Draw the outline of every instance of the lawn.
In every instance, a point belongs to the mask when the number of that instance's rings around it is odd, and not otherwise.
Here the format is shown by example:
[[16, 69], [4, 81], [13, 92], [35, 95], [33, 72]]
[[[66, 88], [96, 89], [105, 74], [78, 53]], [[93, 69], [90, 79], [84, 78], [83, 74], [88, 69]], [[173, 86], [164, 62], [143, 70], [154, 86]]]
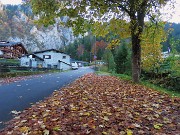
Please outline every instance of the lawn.
[[123, 80], [113, 76], [101, 76], [93, 74], [87, 74], [66, 87], [58, 91], [56, 91], [48, 98], [43, 101], [37, 103], [31, 106], [33, 107], [27, 109], [20, 114], [13, 111], [15, 118], [9, 122], [7, 128], [0, 132], [1, 135], [14, 134], [18, 135], [25, 134], [36, 135], [40, 134], [51, 135], [83, 135], [87, 134], [94, 135], [138, 135], [144, 134], [157, 135], [167, 134], [176, 135], [180, 133], [180, 116], [179, 112], [180, 104], [180, 98], [176, 97], [171, 97], [167, 94], [163, 94], [154, 90], [141, 85], [131, 83], [131, 82]]

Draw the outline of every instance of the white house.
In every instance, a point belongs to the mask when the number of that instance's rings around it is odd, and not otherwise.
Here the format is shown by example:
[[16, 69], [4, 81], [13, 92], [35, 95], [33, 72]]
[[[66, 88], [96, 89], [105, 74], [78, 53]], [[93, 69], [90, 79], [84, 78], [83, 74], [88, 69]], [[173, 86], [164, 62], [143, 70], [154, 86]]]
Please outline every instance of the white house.
[[169, 57], [170, 55], [169, 51], [164, 52], [160, 53], [162, 54], [162, 58], [164, 58], [164, 59]]
[[39, 68], [43, 67], [44, 63], [44, 59], [40, 57], [36, 56], [38, 55], [32, 54], [26, 54], [28, 55], [23, 55], [20, 60], [21, 62], [21, 66], [26, 67], [33, 67], [34, 68], [39, 67]]
[[31, 54], [25, 55], [22, 57], [21, 58], [21, 66], [32, 67], [36, 68], [37, 67], [42, 68], [40, 67], [47, 68], [52, 68], [64, 70], [67, 70], [71, 68], [70, 61], [70, 56], [64, 53], [54, 49], [51, 49], [47, 50], [35, 52]]

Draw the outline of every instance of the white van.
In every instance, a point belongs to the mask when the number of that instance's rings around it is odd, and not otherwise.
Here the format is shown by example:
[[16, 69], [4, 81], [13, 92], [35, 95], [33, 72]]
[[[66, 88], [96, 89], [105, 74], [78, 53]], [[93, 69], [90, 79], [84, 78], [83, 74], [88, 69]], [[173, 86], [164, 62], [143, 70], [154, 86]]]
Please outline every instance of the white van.
[[76, 62], [72, 62], [71, 65], [71, 69], [75, 70], [78, 69], [78, 64]]

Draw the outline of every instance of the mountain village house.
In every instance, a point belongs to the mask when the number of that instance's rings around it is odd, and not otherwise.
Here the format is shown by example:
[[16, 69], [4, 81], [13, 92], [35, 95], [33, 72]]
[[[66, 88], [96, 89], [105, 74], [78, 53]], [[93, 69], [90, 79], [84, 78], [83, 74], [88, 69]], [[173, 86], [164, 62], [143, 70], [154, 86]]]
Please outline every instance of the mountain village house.
[[70, 56], [66, 54], [55, 49], [50, 49], [48, 50], [40, 51], [32, 53], [33, 54], [28, 54], [21, 57], [21, 66], [27, 67], [31, 67], [35, 68], [39, 67], [40, 68], [52, 68], [64, 70], [67, 70], [71, 68], [70, 60]]
[[22, 43], [18, 42], [14, 42], [0, 41], [0, 58], [11, 59], [17, 59], [21, 57], [23, 55], [29, 54], [28, 53], [26, 49], [25, 49]]

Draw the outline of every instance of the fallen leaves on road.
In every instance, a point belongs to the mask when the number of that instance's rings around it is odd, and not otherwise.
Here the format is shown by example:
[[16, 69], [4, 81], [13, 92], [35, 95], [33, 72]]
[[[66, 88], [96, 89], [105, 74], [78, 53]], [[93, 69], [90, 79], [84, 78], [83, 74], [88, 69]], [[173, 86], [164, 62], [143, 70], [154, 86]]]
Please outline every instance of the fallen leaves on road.
[[17, 115], [21, 113], [22, 112], [14, 110], [10, 112], [13, 113], [11, 114]]
[[[32, 78], [32, 77], [35, 78], [40, 77], [40, 75], [30, 75], [28, 76], [14, 77], [8, 77], [1, 80], [0, 81], [0, 85], [3, 84], [1, 85], [6, 84], [8, 84], [13, 82], [17, 82], [22, 80], [26, 80]], [[22, 85], [18, 85], [16, 86], [20, 86]], [[28, 85], [27, 83], [26, 85]]]
[[21, 113], [18, 118], [10, 121], [7, 128], [0, 132], [1, 135], [12, 134], [20, 135], [21, 134], [37, 135], [41, 134], [48, 135], [77, 135], [75, 134], [83, 135], [87, 134], [94, 135], [139, 135], [143, 134], [156, 135], [176, 135], [180, 133], [180, 114], [179, 110], [180, 106], [180, 98], [171, 98], [165, 94], [161, 94], [151, 89], [125, 81], [120, 80], [115, 77], [105, 76], [98, 76], [93, 74], [89, 74], [82, 77], [63, 89], [54, 92], [51, 97], [47, 98], [43, 102], [39, 102]]

